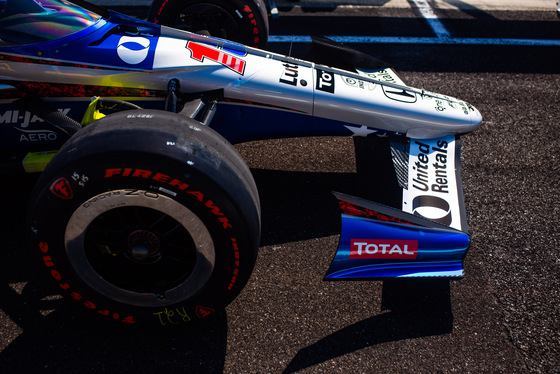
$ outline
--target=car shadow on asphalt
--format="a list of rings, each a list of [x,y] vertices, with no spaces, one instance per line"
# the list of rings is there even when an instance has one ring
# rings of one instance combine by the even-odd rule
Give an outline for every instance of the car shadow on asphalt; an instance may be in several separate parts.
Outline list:
[[[330,190],[334,190],[372,200],[396,207],[400,207],[400,190],[392,163],[388,137],[354,138],[356,165],[356,173],[301,172],[289,171],[253,170],[261,195],[263,214],[263,236],[260,245],[272,245],[340,234],[340,216],[337,203]],[[450,333],[453,328],[453,316],[451,307],[450,282],[444,279],[396,279],[384,281],[382,295],[382,313],[360,321],[337,331],[298,351],[285,369],[284,373],[292,373],[370,346],[388,342]]]
[[[392,163],[388,137],[354,138],[356,173],[330,173],[284,172],[265,170],[253,170],[259,189],[262,193],[263,215],[263,234],[261,245],[272,245],[340,234],[340,217],[336,200],[331,193],[331,189],[352,195],[362,197],[399,208],[402,191],[399,187]],[[453,315],[451,306],[450,281],[445,279],[395,279],[383,281],[381,313],[343,328],[298,351],[283,372],[292,373],[322,363],[361,349],[383,343],[451,333],[453,328]]]
[[[340,212],[338,202],[332,192],[337,192],[377,202],[400,210],[402,191],[398,184],[392,161],[388,137],[354,138],[356,172],[319,172],[255,169],[251,170],[258,187],[262,213],[261,217],[262,225],[261,246],[280,244],[340,234]],[[308,150],[304,147],[293,147],[295,158],[306,162]],[[274,144],[275,146],[283,148],[284,144]],[[351,159],[347,163],[354,163]]]
[[[225,311],[218,312],[206,321],[199,321],[189,326],[182,326],[159,329],[125,326],[104,320],[49,292],[50,287],[46,287],[37,280],[29,280],[23,289],[14,289],[14,284],[3,280],[0,286],[0,308],[5,314],[2,318],[2,343],[3,349],[0,353],[0,373],[10,373],[54,372],[59,373],[82,372],[122,373],[131,372],[194,372],[217,373],[223,372],[227,339],[227,320]],[[6,314],[10,320],[5,319]]]
[[[451,307],[449,280],[388,280],[383,283],[382,302],[382,310],[387,312],[360,321],[335,332],[300,350],[285,369],[283,373],[293,373],[336,358],[361,349],[383,343],[451,333],[453,326],[453,317]]]

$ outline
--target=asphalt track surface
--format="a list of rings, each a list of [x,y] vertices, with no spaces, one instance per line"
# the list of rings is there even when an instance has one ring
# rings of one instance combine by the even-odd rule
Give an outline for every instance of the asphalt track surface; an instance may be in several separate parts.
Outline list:
[[[336,373],[421,372],[560,372],[560,205],[558,201],[560,177],[560,47],[411,44],[353,44],[356,48],[392,63],[407,84],[467,100],[481,111],[485,121],[479,130],[462,138],[462,178],[472,243],[466,259],[466,277],[460,281],[422,280],[355,282],[326,282],[322,280],[338,245],[339,220],[336,201],[329,192],[335,190],[373,199],[387,182],[376,175],[376,162],[387,150],[370,138],[325,138],[274,140],[244,144],[238,147],[252,169],[260,191],[263,215],[263,231],[260,252],[254,274],[240,296],[224,311],[202,325],[161,331],[126,328],[97,320],[60,297],[38,270],[25,247],[23,228],[25,206],[34,178],[3,177],[0,188],[2,260],[0,264],[0,373],[69,372],[176,373],[186,372],[269,373],[315,372]],[[433,37],[435,33],[414,7],[311,8],[281,7],[280,18],[271,21],[271,35],[297,35],[345,35]],[[448,1],[451,9],[435,9],[438,18],[452,37],[560,39],[560,23],[552,0],[549,9],[484,10],[460,1]],[[289,43],[271,43],[269,48],[286,54],[291,49]],[[295,55],[305,53],[306,43],[294,43],[290,52]]]

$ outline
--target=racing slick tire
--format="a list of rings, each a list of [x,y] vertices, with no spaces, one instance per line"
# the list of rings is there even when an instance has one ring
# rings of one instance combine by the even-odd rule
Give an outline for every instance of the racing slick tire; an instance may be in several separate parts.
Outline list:
[[[31,198],[28,219],[31,249],[51,278],[55,281],[61,292],[101,316],[128,324],[166,326],[176,326],[208,316],[223,308],[237,296],[249,278],[256,259],[260,233],[260,208],[257,190],[251,174],[243,159],[232,146],[216,132],[185,116],[168,112],[149,110],[129,110],[104,117],[75,134],[61,149],[49,164],[39,180]]]
[[[267,42],[269,29],[266,5],[263,0],[154,0],[150,9],[148,20],[152,22],[201,34],[229,40],[253,47],[264,48]]]

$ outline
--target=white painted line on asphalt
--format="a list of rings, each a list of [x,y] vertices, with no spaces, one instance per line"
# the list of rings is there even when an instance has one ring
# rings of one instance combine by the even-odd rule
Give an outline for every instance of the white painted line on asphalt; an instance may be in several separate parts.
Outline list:
[[[482,38],[456,38],[416,37],[405,37],[361,36],[325,36],[339,43],[380,44],[421,44],[444,45],[493,45],[516,46],[560,46],[560,40],[542,39]],[[311,37],[297,35],[293,36],[285,35],[270,35],[268,41],[270,43],[311,43]]]
[[[486,12],[491,11],[549,11],[553,8],[557,1],[558,0],[434,0],[435,7],[438,9],[457,9],[461,10],[470,9],[475,9]]]
[[[426,0],[411,0],[418,9],[423,17],[424,17],[438,38],[448,38],[451,36],[447,30],[444,26],[439,20],[437,16],[432,8]]]

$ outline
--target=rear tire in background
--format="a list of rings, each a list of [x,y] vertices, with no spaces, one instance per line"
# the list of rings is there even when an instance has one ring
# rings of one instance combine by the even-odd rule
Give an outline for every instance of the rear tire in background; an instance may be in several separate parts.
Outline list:
[[[148,20],[155,23],[164,25],[201,34],[234,41],[252,47],[265,48],[268,38],[268,21],[266,5],[262,0],[154,0],[149,13]]]
[[[38,182],[31,200],[28,221],[32,253],[39,257],[49,277],[53,278],[63,293],[100,316],[130,324],[164,326],[180,325],[207,316],[224,307],[235,298],[248,280],[256,259],[260,233],[260,209],[256,187],[249,169],[235,149],[216,132],[187,117],[167,112],[144,110],[133,110],[113,114],[93,123],[70,139],[50,163]]]

